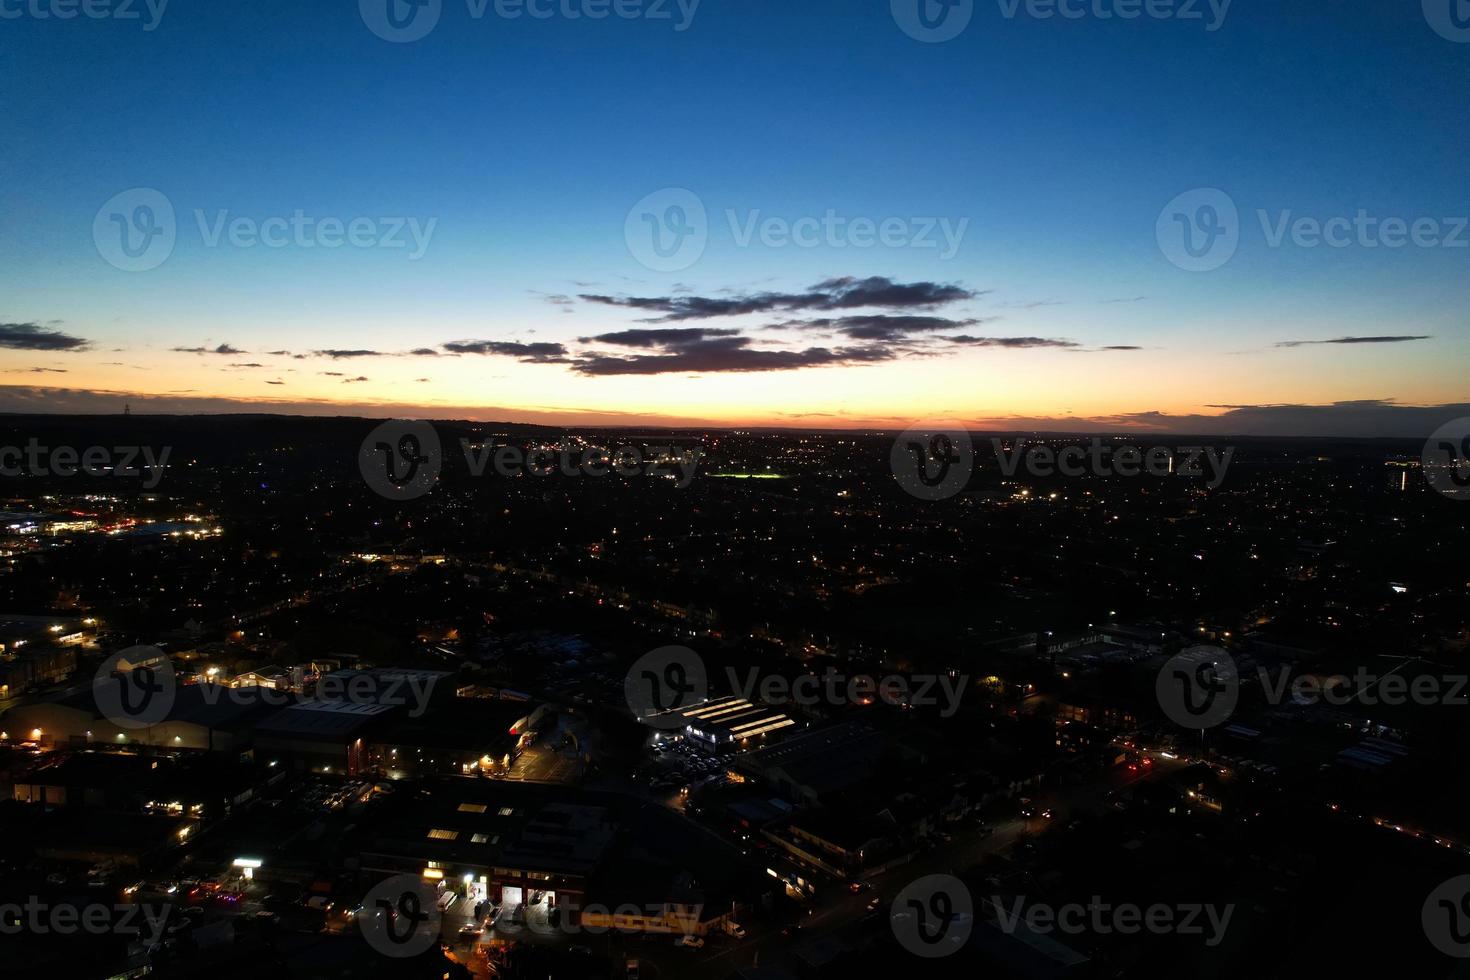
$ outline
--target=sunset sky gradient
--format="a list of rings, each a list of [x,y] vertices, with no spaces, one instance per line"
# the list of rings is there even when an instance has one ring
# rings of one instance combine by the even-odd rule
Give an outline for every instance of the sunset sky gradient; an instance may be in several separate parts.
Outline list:
[[[1438,418],[1469,414],[1470,230],[1459,247],[1273,246],[1260,218],[1372,215],[1451,224],[1470,210],[1463,106],[1470,51],[1431,32],[1417,5],[1236,6],[1218,32],[1182,22],[1012,19],[981,2],[966,33],[944,44],[919,44],[897,29],[886,3],[759,4],[704,0],[687,31],[663,20],[473,19],[462,0],[446,0],[441,24],[421,42],[392,45],[367,30],[355,4],[172,2],[156,31],[111,21],[0,20],[8,74],[0,127],[0,411],[269,411],[576,423],[890,428],[937,416],[997,428],[1237,430],[1311,434],[1415,434]],[[210,246],[194,212],[262,220],[299,211],[318,219],[411,217],[436,224],[425,249]],[[846,218],[967,221],[959,248],[740,245],[738,226],[756,218],[820,218],[830,210]],[[165,263],[145,273],[112,268],[93,244],[93,218],[114,194],[141,186],[162,192],[178,212],[178,242]],[[1201,187],[1222,188],[1240,208],[1240,248],[1213,272],[1184,272],[1160,251],[1154,223],[1171,197]],[[641,265],[623,234],[633,204],[662,188],[689,188],[708,210],[708,247],[691,267],[663,274]],[[737,315],[683,315],[676,304],[625,306],[627,298],[711,300],[808,295],[835,281],[950,290],[940,302],[762,309]],[[857,336],[840,317],[944,317],[954,325]],[[643,373],[622,373],[629,358],[674,356]],[[629,330],[701,330],[666,344]]]

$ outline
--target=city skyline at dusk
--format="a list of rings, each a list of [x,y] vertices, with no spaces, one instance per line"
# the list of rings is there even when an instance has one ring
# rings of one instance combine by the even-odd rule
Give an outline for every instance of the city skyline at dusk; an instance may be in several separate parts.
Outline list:
[[[68,980],[1120,980],[1465,978],[1470,949],[1470,391],[1469,0],[1295,4],[1211,0],[0,0],[0,828],[0,957],[5,977]]]

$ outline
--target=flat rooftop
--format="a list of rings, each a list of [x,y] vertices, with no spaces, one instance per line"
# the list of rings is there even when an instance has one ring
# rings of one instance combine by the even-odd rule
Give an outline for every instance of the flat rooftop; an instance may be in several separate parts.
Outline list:
[[[682,714],[687,725],[694,730],[722,740],[743,740],[796,726],[796,722],[783,712],[767,705],[753,703],[743,697],[733,696],[711,701],[683,710]]]
[[[392,706],[374,703],[316,699],[309,699],[298,704],[281,709],[256,725],[256,731],[261,734],[296,736],[319,736],[328,737],[349,735],[372,721],[383,718],[395,710]]]

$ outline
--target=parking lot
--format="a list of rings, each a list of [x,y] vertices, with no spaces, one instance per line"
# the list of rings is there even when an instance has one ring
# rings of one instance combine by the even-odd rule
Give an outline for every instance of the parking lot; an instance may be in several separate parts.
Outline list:
[[[729,761],[727,757],[717,755],[703,746],[679,735],[656,740],[653,746],[653,758],[635,771],[635,778],[655,791],[669,790],[678,791],[686,788],[691,792],[703,787],[718,785],[725,781]]]

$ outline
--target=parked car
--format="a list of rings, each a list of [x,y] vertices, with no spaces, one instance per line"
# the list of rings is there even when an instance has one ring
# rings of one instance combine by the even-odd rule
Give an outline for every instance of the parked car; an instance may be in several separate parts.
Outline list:
[[[738,940],[744,940],[747,936],[747,931],[741,924],[726,921],[725,926],[725,932],[729,935]]]
[[[674,944],[679,947],[695,949],[701,949],[705,944],[703,939],[697,936],[690,934],[684,934],[677,938]]]

